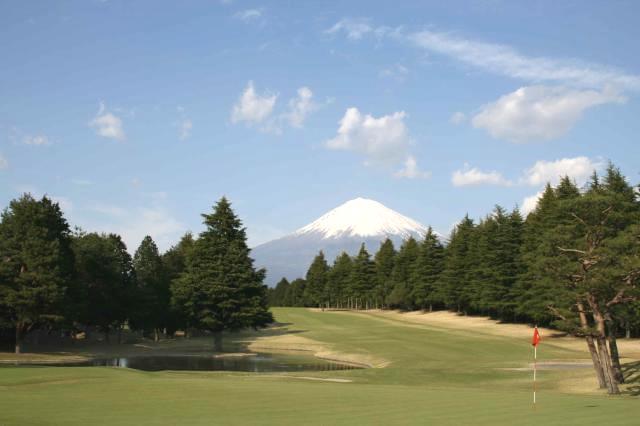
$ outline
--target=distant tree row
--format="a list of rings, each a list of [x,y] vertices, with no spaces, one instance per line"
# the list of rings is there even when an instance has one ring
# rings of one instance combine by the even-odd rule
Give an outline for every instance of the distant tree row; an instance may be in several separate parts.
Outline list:
[[[24,338],[32,330],[60,330],[74,336],[78,331],[96,330],[104,334],[108,342],[111,333],[116,333],[119,341],[123,329],[137,330],[157,341],[162,334],[172,334],[177,330],[205,330],[213,333],[216,350],[221,348],[221,333],[225,330],[264,326],[273,320],[268,310],[263,270],[256,270],[249,255],[244,228],[224,197],[217,203],[212,214],[203,215],[206,229],[197,239],[187,233],[179,243],[161,255],[152,237],[145,237],[132,258],[120,236],[111,234],[72,232],[58,205],[46,196],[39,201],[26,194],[20,198],[12,201],[2,214],[0,222],[0,329],[14,329],[16,354],[21,351]]]
[[[409,237],[396,252],[391,240],[383,241],[373,259],[363,245],[355,257],[342,252],[330,267],[321,251],[316,257],[304,278],[292,282],[282,279],[270,293],[270,303],[275,306],[307,306],[352,309],[385,308],[434,310],[446,309],[465,314],[480,314],[507,321],[525,322],[554,327],[585,338],[592,357],[600,385],[611,393],[618,393],[618,386],[623,380],[616,343],[617,336],[640,336],[640,309],[638,284],[640,280],[640,203],[634,189],[616,167],[610,164],[602,178],[595,173],[582,191],[566,176],[554,187],[547,185],[535,209],[524,219],[517,208],[510,212],[499,206],[477,223],[466,215],[453,230],[445,246],[431,228],[421,242]]]

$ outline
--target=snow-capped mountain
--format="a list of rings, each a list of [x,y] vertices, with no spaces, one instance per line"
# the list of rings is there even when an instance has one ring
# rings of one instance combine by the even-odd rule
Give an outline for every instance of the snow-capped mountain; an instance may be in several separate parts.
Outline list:
[[[267,283],[273,285],[284,276],[289,280],[304,276],[308,267],[319,250],[323,250],[330,265],[343,250],[352,255],[356,254],[361,244],[365,243],[367,249],[372,255],[378,250],[379,244],[387,238],[391,239],[398,248],[402,241],[410,236],[421,239],[428,230],[424,225],[393,210],[376,201],[362,198],[356,198],[345,203],[323,215],[318,219],[291,234],[255,247],[252,251],[256,266],[267,268]]]

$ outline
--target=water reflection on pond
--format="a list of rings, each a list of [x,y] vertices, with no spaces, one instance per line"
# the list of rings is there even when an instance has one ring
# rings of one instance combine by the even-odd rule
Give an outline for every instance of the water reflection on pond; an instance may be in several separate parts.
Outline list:
[[[151,371],[175,370],[184,371],[234,371],[257,372],[286,372],[309,371],[324,371],[347,370],[359,368],[355,366],[327,361],[311,357],[262,353],[245,356],[216,357],[197,355],[145,356],[118,357],[104,358],[68,364],[48,364],[46,365],[87,367],[96,366],[106,366]]]

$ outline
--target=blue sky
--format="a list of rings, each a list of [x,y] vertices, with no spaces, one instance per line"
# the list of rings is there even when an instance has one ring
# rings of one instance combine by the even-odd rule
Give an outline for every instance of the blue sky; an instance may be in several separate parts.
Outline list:
[[[640,59],[638,52],[640,5],[634,1],[554,1],[340,2],[192,1],[174,2],[108,0],[104,1],[3,2],[0,11],[0,207],[26,191],[58,199],[71,223],[86,230],[121,232],[131,251],[147,233],[165,250],[186,230],[201,231],[201,217],[223,195],[229,197],[246,225],[251,245],[287,234],[347,200],[360,196],[374,199],[445,234],[466,212],[476,218],[489,212],[495,204],[530,209],[545,182],[567,173],[579,182],[610,159],[636,184],[639,180]]]

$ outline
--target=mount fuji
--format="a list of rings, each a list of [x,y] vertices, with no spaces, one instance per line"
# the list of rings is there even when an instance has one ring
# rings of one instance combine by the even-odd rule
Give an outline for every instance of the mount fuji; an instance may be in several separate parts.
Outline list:
[[[372,255],[378,250],[380,242],[388,238],[392,240],[397,248],[403,241],[411,236],[421,240],[428,230],[424,225],[393,210],[376,201],[357,197],[328,212],[309,224],[284,237],[259,245],[252,250],[252,256],[255,260],[255,266],[267,268],[267,283],[273,285],[284,276],[290,280],[304,276],[310,264],[319,251],[323,250],[329,265],[343,250],[354,256],[363,242]]]

